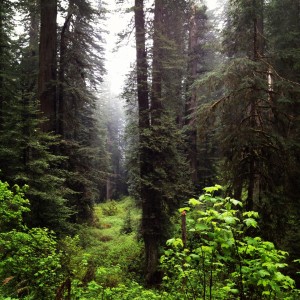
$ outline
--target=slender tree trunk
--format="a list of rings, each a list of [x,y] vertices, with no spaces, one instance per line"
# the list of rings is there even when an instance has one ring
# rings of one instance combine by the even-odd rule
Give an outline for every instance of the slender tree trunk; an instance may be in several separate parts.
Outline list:
[[[56,21],[57,15],[57,0],[41,0],[41,17],[40,40],[39,63],[39,70],[38,91],[40,103],[40,108],[43,115],[48,120],[42,124],[42,130],[48,132],[57,130],[56,129],[56,77],[57,68],[56,61],[57,33],[57,25]]]
[[[139,110],[139,128],[149,128],[149,117],[148,82],[148,69],[146,53],[146,43],[145,30],[144,9],[144,5],[143,0],[135,0],[135,15],[136,37],[136,48],[137,70],[138,108]]]
[[[187,119],[186,123],[188,126],[188,157],[190,164],[192,175],[192,181],[194,185],[198,183],[198,175],[197,142],[197,136],[195,115],[196,109],[196,96],[194,92],[191,93],[187,100],[186,107]],[[198,28],[196,20],[196,4],[191,9],[192,11],[189,23],[189,51],[188,74],[189,78],[188,87],[193,83],[197,76],[197,61],[196,48],[198,44],[197,37]]]
[[[30,129],[27,125],[28,120],[33,120],[31,119],[36,118],[36,114],[32,110],[30,106],[36,100],[37,92],[37,75],[36,71],[38,67],[38,42],[39,20],[38,5],[37,1],[31,1],[29,8],[30,19],[29,40],[29,47],[28,52],[24,59],[28,60],[25,65],[23,77],[23,85],[24,85],[22,98],[23,100],[23,133],[24,137],[29,138],[30,134]],[[26,168],[31,158],[31,148],[28,144],[24,149],[23,156],[23,161],[25,168]]]
[[[253,12],[253,59],[256,63],[263,55],[264,49],[263,26],[263,0],[252,0]],[[256,198],[259,193],[259,174],[258,170],[256,154],[259,150],[255,145],[255,136],[250,143],[249,156],[249,177],[247,198],[246,205],[246,210],[253,210]],[[250,106],[250,126],[252,130],[253,130],[259,126],[258,113],[258,109],[259,101],[258,88],[254,85]]]
[[[4,51],[4,47],[2,46],[1,45],[4,41],[5,36],[4,35],[4,25],[3,23],[4,13],[3,9],[4,5],[3,0],[0,0],[0,73],[1,74],[4,74],[4,61],[3,57]],[[2,75],[0,75],[0,131],[1,130],[3,126],[3,115],[2,117],[3,111],[3,101],[4,103],[3,90],[4,85],[3,83],[3,79]]]
[[[59,64],[58,79],[59,83],[58,88],[58,132],[61,136],[65,137],[65,104],[64,95],[65,73],[66,62],[67,40],[67,34],[69,31],[70,21],[72,17],[72,12],[71,14],[72,9],[73,1],[69,0],[69,6],[68,13],[61,31],[60,38],[60,55]]]
[[[187,236],[186,219],[186,211],[183,211],[181,214],[181,223],[182,239],[184,247],[185,248],[186,248],[187,240]]]

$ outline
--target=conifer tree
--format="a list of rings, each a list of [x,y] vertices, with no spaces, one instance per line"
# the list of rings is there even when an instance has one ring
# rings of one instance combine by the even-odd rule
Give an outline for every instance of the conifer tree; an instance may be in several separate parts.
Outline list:
[[[294,113],[297,109],[297,102],[299,74],[297,67],[298,58],[295,51],[299,41],[299,31],[296,25],[299,21],[299,16],[294,12],[298,6],[294,2],[294,6],[278,1],[265,2],[256,0],[254,1],[229,1],[223,45],[227,60],[219,69],[200,79],[198,83],[207,90],[221,91],[222,95],[215,101],[204,106],[205,113],[215,112],[216,119],[209,115],[216,129],[214,140],[220,150],[218,162],[219,174],[228,185],[228,193],[245,201],[247,209],[254,209],[259,211],[262,216],[262,226],[265,237],[284,247],[288,244],[294,244],[288,237],[291,232],[298,238],[297,223],[294,217],[298,210],[298,201],[292,196],[290,182],[297,186],[295,180],[297,172],[292,166],[298,166],[297,147],[294,142],[297,138],[298,126]],[[282,22],[277,22],[280,15]],[[211,93],[212,99],[215,94]]]
[[[198,99],[195,91],[192,87],[194,82],[201,77],[212,68],[209,65],[212,59],[210,54],[209,45],[209,28],[208,17],[206,12],[207,8],[202,2],[198,4],[194,1],[190,3],[187,16],[188,18],[188,48],[186,84],[187,88],[185,108],[185,123],[187,127],[187,147],[188,157],[192,173],[192,179],[194,186],[207,186],[204,183],[209,176],[206,167],[209,163],[209,158],[205,151],[207,152],[207,137],[200,135],[197,131],[197,106],[204,103]]]
[[[68,185],[75,193],[69,198],[77,213],[74,216],[74,220],[80,222],[91,221],[93,217],[93,203],[99,200],[108,175],[108,156],[105,143],[106,135],[103,122],[97,119],[96,111],[102,108],[97,104],[98,100],[96,96],[104,73],[102,39],[102,28],[96,28],[96,23],[104,17],[104,9],[102,5],[98,11],[90,1],[80,0],[70,0],[65,11],[65,20],[60,32],[60,54],[59,69],[58,116],[59,132],[64,140],[61,146],[62,154],[69,157],[64,166],[73,174],[68,179]]]
[[[39,63],[38,92],[39,102],[40,100],[41,111],[46,119],[42,126],[44,131],[47,132],[56,131],[56,87],[55,83],[57,78],[57,6],[57,0],[41,0],[40,7],[41,14],[40,15],[41,20],[40,24]]]
[[[139,153],[139,126],[138,128],[139,117],[137,103],[137,83],[136,72],[134,68],[127,76],[125,81],[125,85],[121,96],[126,102],[125,109],[126,107],[126,121],[124,138],[125,142],[125,160],[126,178],[128,187],[128,191],[129,195],[135,199],[139,205],[141,204],[140,193],[140,176]]]
[[[298,116],[299,108],[300,78],[300,58],[298,49],[300,45],[300,33],[299,24],[300,20],[299,11],[299,2],[286,0],[282,1],[272,0],[267,5],[266,13],[267,21],[265,26],[268,28],[267,35],[269,43],[268,49],[273,63],[269,67],[270,99],[272,104],[273,126],[274,133],[280,142],[282,155],[282,160],[279,168],[271,175],[274,182],[272,189],[269,189],[267,196],[269,200],[265,205],[263,212],[264,223],[267,229],[266,233],[270,239],[274,240],[282,247],[289,250],[290,254],[290,262],[300,256],[298,244],[300,239],[300,235],[298,217],[300,208],[298,195],[300,191],[299,172],[300,166],[298,140],[299,142],[299,120]],[[299,284],[299,277],[295,277],[297,270],[297,266],[293,265],[290,273],[296,278]],[[270,215],[274,216],[271,221]]]
[[[176,119],[178,112],[176,104],[182,101],[181,94],[171,100],[168,96],[171,92],[172,83],[166,72],[168,66],[175,66],[178,55],[168,56],[168,54],[178,51],[173,48],[167,49],[165,41],[169,42],[171,37],[172,29],[166,25],[168,9],[176,7],[167,2],[159,0],[155,1],[153,27],[153,38],[151,75],[151,87],[150,94],[147,77],[147,68],[145,30],[145,23],[143,7],[143,1],[136,0],[135,6],[136,45],[137,49],[137,86],[139,117],[139,155],[140,177],[140,194],[142,210],[142,223],[141,227],[143,239],[145,244],[146,270],[146,280],[149,285],[158,283],[161,279],[157,268],[159,253],[159,247],[165,240],[169,225],[169,218],[173,211],[189,190],[189,173],[183,153],[182,135],[177,126]],[[174,82],[178,83],[178,79],[174,78]]]
[[[232,183],[231,191],[236,198],[241,198],[243,188],[247,191],[247,197],[246,201],[248,210],[253,209],[258,202],[260,197],[260,190],[261,182],[265,180],[263,173],[265,169],[271,167],[261,163],[265,155],[270,155],[266,146],[269,143],[276,143],[276,141],[269,139],[270,127],[270,122],[267,111],[270,107],[268,101],[267,67],[261,59],[264,55],[263,12],[265,10],[261,1],[257,1],[238,3],[230,0],[225,39],[224,44],[226,53],[230,58],[227,69],[223,70],[224,77],[225,93],[223,114],[221,121],[223,125],[218,134],[222,141],[223,154],[225,158],[225,163],[228,181]],[[231,112],[234,107],[236,112],[233,117]],[[244,74],[241,80],[239,79],[242,73]]]
[[[1,159],[0,166],[2,178],[6,180],[11,180],[14,175],[15,169],[22,165],[22,157],[20,154],[20,127],[14,124],[18,124],[21,117],[21,108],[19,99],[20,93],[18,86],[19,81],[18,78],[18,65],[17,61],[19,58],[19,45],[13,38],[14,33],[13,26],[13,22],[15,15],[16,6],[8,1],[2,1],[0,11],[1,15],[0,26],[0,57],[0,64],[1,68],[0,75],[0,116],[1,120],[0,125],[1,135],[0,133],[1,143],[0,155]]]
[[[2,178],[11,183],[28,184],[29,188],[26,195],[30,199],[32,210],[26,221],[29,225],[40,226],[46,226],[58,232],[62,232],[68,228],[68,221],[71,211],[66,205],[63,172],[58,169],[58,165],[61,161],[61,157],[53,154],[52,149],[57,142],[55,137],[41,131],[42,123],[39,111],[39,103],[37,99],[37,85],[38,67],[37,63],[38,47],[38,30],[39,20],[38,7],[36,1],[27,1],[21,4],[17,3],[13,8],[20,11],[24,18],[24,27],[29,35],[13,41],[7,49],[11,55],[6,58],[7,66],[3,74],[10,74],[12,86],[6,83],[5,87],[10,89],[13,93],[7,98],[4,92],[0,94],[5,97],[3,109],[3,117],[2,128],[0,137],[3,142],[0,150]],[[6,38],[9,43],[13,33],[11,29]],[[7,17],[13,18],[13,14]]]

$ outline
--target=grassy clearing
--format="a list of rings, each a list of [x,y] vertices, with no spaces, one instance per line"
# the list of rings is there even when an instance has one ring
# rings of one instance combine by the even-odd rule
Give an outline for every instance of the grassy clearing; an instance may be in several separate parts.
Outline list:
[[[115,286],[127,280],[133,279],[137,281],[141,281],[140,274],[142,259],[142,245],[138,240],[138,230],[141,214],[140,210],[135,206],[134,202],[131,198],[127,197],[119,201],[110,201],[100,204],[95,207],[95,222],[94,227],[84,227],[80,232],[80,237],[81,245],[89,256],[89,261],[94,273],[92,277],[99,283],[105,286]]]

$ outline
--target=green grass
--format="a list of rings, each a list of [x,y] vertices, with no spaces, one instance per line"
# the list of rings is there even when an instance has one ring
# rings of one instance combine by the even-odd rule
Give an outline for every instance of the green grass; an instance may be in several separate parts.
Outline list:
[[[79,234],[80,240],[80,245],[83,249],[84,255],[88,258],[88,262],[84,268],[84,276],[78,276],[72,282],[72,299],[100,299],[109,300],[138,299],[147,300],[158,299],[162,300],[173,299],[166,296],[159,296],[160,292],[144,289],[143,284],[143,268],[144,254],[142,242],[138,241],[138,235],[141,216],[141,210],[137,208],[131,198],[127,197],[119,201],[110,201],[100,204],[95,207],[95,217],[94,226],[88,226],[82,227]]]
[[[138,231],[141,215],[141,211],[135,206],[134,202],[129,196],[119,201],[109,201],[99,204],[95,208],[95,221],[93,227],[83,227],[79,233],[81,245],[89,256],[95,271],[95,279],[103,284],[103,279],[106,286],[114,286],[126,279],[134,279],[140,282],[140,273],[142,261],[142,244],[138,240]],[[130,227],[131,233],[124,233],[124,229]],[[97,273],[101,272],[101,276]]]

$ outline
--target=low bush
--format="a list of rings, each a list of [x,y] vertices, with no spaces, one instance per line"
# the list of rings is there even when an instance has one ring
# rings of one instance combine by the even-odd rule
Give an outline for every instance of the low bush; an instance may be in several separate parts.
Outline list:
[[[56,288],[62,279],[61,274],[61,255],[57,250],[57,242],[54,233],[45,228],[27,228],[23,223],[23,213],[29,211],[29,201],[24,198],[24,189],[17,186],[10,190],[8,184],[0,181],[0,281],[3,284],[0,288],[1,299],[9,299],[9,297],[26,297],[26,299],[53,299]]]
[[[283,269],[287,266],[285,262],[288,253],[277,249],[271,242],[264,241],[259,237],[252,235],[257,225],[258,213],[253,211],[247,212],[241,212],[243,204],[239,201],[231,198],[224,198],[213,195],[222,188],[217,186],[204,189],[206,193],[198,199],[191,199],[188,206],[179,210],[183,214],[187,214],[187,230],[188,238],[186,242],[179,238],[173,238],[167,241],[167,248],[161,258],[161,266],[165,274],[164,281],[165,288],[171,292],[177,291],[181,294],[183,299],[269,299],[299,299],[299,291],[295,289],[294,281],[283,273]],[[251,228],[251,235],[246,235]]]

